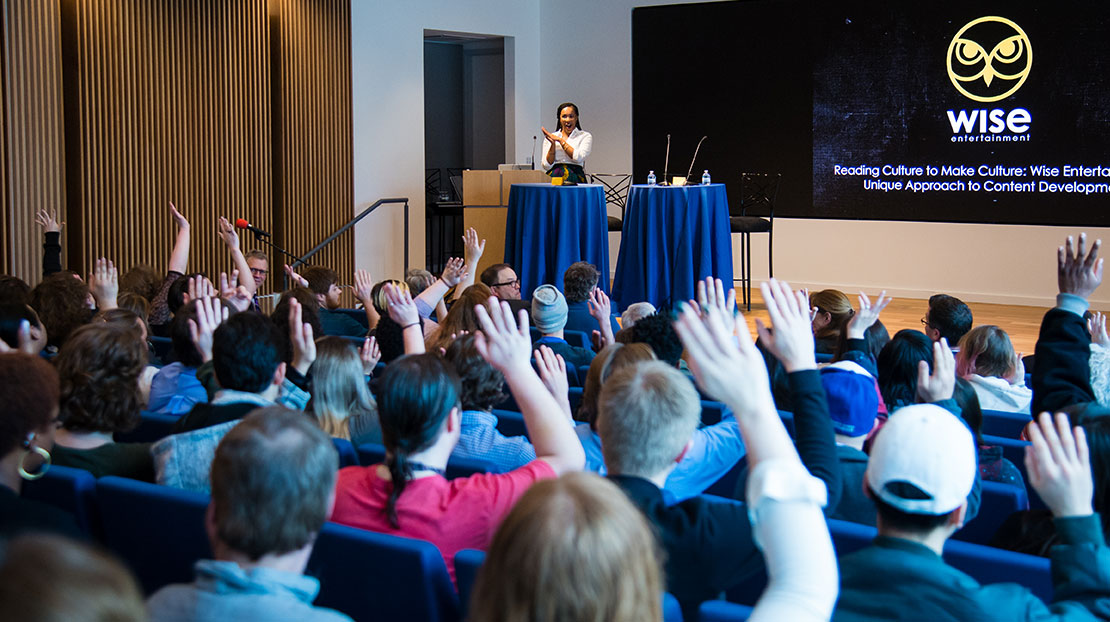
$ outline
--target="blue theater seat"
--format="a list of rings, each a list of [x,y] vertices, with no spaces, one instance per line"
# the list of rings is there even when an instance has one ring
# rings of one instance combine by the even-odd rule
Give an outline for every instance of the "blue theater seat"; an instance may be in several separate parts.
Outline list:
[[[96,478],[90,473],[82,469],[54,465],[49,468],[44,476],[37,480],[23,482],[21,497],[45,503],[72,514],[79,528],[94,539],[98,540],[102,538],[101,521],[96,509]]]
[[[523,416],[520,412],[494,409],[492,412],[498,419],[497,426],[497,430],[502,434],[506,436],[528,436]]]
[[[982,434],[1013,439],[1019,439],[1024,428],[1032,419],[1029,414],[1004,412],[1000,411],[982,410],[983,419],[981,430]]]
[[[459,601],[461,606],[462,618],[465,619],[468,613],[471,594],[480,568],[486,557],[486,552],[470,549],[458,551],[454,559],[456,576],[459,593]],[[664,593],[663,598],[663,615],[664,622],[682,622],[683,618],[678,601],[669,593]]]
[[[475,459],[451,458],[446,466],[446,478],[451,479],[459,477],[466,477],[480,473],[495,473],[499,470],[489,461]],[[377,444],[365,444],[357,448],[360,465],[367,466],[383,463],[385,458],[385,449],[383,445]]]
[[[747,620],[751,614],[752,607],[719,600],[714,600],[702,603],[699,610],[699,618],[700,622],[743,622]]]
[[[358,466],[359,462],[358,455],[352,443],[348,440],[333,437],[332,441],[339,455],[339,468],[351,466]]]
[[[193,566],[196,561],[211,557],[204,519],[209,499],[206,495],[113,476],[99,478],[96,488],[97,501],[107,546],[125,561],[135,573],[147,595],[170,583],[187,583],[193,581]]]
[[[981,434],[983,444],[991,446],[1001,446],[1003,457],[1011,461],[1020,472],[1026,485],[1029,499],[1029,507],[1033,509],[1046,509],[1047,507],[1033,488],[1029,484],[1029,479],[1024,460],[1025,448],[1031,443],[1019,439]]]
[[[1011,484],[983,481],[981,503],[978,515],[955,534],[954,538],[961,541],[983,544],[987,544],[1001,525],[1012,513],[1029,509],[1029,499],[1025,488]]]
[[[368,531],[328,522],[320,532],[305,573],[320,579],[321,591],[314,604],[341,611],[356,620],[402,620],[416,622],[454,622],[459,619],[457,597],[439,550],[429,542]]]
[[[173,433],[173,427],[180,418],[180,415],[170,415],[145,411],[141,411],[140,416],[140,423],[135,429],[129,432],[118,432],[113,435],[114,441],[132,443],[156,442]]]

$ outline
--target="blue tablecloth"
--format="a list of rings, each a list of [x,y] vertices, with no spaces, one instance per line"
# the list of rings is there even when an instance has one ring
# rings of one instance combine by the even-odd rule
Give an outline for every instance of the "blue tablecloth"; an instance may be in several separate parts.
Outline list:
[[[625,215],[613,291],[613,296],[622,310],[633,303],[646,301],[662,309],[694,298],[696,282],[708,276],[720,278],[728,289],[732,284],[731,238],[727,199],[724,183],[705,186],[670,187],[637,185],[631,187]]]
[[[584,260],[591,263],[603,274],[598,286],[608,293],[609,269],[607,213],[603,186],[594,184],[565,187],[554,186],[548,183],[523,183],[511,185],[506,226],[505,261],[515,269],[521,281],[521,298],[530,299],[533,290],[541,284],[552,284],[563,290],[563,273],[573,263]]]

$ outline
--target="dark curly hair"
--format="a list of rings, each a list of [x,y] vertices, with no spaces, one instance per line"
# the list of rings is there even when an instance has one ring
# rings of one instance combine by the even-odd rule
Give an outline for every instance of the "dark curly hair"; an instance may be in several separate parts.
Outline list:
[[[76,329],[90,321],[95,311],[88,306],[89,290],[86,284],[70,272],[59,272],[46,277],[31,292],[30,304],[37,312],[48,333],[48,344],[60,347]]]
[[[463,410],[477,410],[488,411],[505,399],[506,395],[502,390],[505,382],[503,374],[490,365],[479,353],[475,345],[475,337],[471,333],[453,340],[446,349],[444,359],[453,365],[460,378],[462,387],[460,398]]]
[[[17,277],[9,275],[0,275],[0,303],[4,303],[27,304],[30,297],[31,288],[26,282]]]
[[[581,261],[571,264],[564,273],[564,285],[563,292],[568,303],[583,302],[589,299],[590,294],[598,284],[600,277],[600,273],[594,265],[588,262]]]
[[[132,430],[139,422],[142,399],[138,383],[147,363],[147,350],[137,326],[114,323],[97,323],[78,328],[64,344],[55,360],[60,380],[60,406],[59,417],[65,429],[73,431],[115,432]]]
[[[683,347],[670,319],[664,315],[659,313],[642,318],[626,330],[621,331],[617,341],[625,344],[636,343],[644,343],[650,346],[658,359],[677,367],[683,351]]]

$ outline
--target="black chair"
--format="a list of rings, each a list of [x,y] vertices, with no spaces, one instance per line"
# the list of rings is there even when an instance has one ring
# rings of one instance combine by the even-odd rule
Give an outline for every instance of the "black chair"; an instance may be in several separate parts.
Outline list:
[[[772,258],[773,254],[772,235],[775,203],[781,180],[781,173],[755,173],[743,172],[741,176],[741,197],[738,205],[729,207],[730,215],[730,231],[734,234],[741,234],[741,277],[733,281],[741,283],[742,301],[748,311],[751,310],[751,233],[768,233],[768,261],[769,277],[773,277]],[[768,215],[749,215],[748,210],[766,211]]]
[[[608,232],[622,232],[623,223],[626,207],[627,196],[631,185],[632,174],[590,174],[591,183],[604,185],[607,204],[615,205],[620,208],[621,215],[619,219],[612,216],[607,216],[608,226]]]

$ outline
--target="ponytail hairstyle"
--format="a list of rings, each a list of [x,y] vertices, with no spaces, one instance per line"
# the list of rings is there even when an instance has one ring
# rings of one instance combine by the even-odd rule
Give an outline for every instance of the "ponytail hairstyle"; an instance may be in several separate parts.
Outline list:
[[[832,337],[838,337],[853,317],[855,313],[850,300],[843,292],[833,289],[828,289],[811,293],[809,303],[811,307],[816,307],[819,313],[828,313],[831,321],[823,328],[815,332],[815,339],[821,339]]]
[[[391,527],[399,528],[396,503],[412,476],[413,470],[408,457],[433,445],[439,437],[445,420],[452,410],[459,408],[461,388],[459,378],[452,366],[435,354],[422,354],[402,357],[387,366],[381,378],[378,397],[378,405],[386,454],[385,465],[389,470],[392,481],[392,488],[384,510]]]

